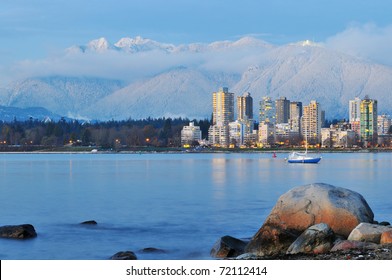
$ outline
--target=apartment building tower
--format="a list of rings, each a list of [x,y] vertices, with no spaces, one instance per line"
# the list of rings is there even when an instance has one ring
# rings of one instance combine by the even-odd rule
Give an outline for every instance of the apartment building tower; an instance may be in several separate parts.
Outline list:
[[[301,121],[301,133],[304,139],[310,143],[315,144],[319,144],[321,141],[322,111],[319,103],[313,100],[309,105],[303,107],[303,115]]]
[[[378,137],[377,128],[377,100],[372,100],[367,96],[360,102],[360,131],[361,139],[364,143],[366,147],[368,144],[373,145],[377,143],[377,135]]]

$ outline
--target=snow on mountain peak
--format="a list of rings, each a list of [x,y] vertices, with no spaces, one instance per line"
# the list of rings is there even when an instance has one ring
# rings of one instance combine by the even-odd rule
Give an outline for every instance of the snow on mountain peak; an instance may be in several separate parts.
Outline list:
[[[102,37],[101,38],[94,40],[90,41],[87,45],[87,49],[93,50],[99,52],[105,51],[111,48],[111,46],[109,42],[108,42],[106,38]]]
[[[146,39],[140,36],[136,36],[135,38],[126,37],[122,38],[116,43],[113,45],[116,47],[120,50],[127,52],[133,53],[141,51],[162,50],[162,51],[171,52],[174,50],[175,46],[170,44],[161,43],[150,39]]]
[[[122,38],[116,43],[114,45],[119,48],[129,48],[135,45],[140,45],[145,44],[150,42],[152,40],[142,38],[141,36],[136,36],[135,38],[125,37]]]
[[[236,41],[232,43],[233,46],[240,47],[254,47],[271,48],[272,46],[272,45],[262,40],[249,36],[245,36]]]
[[[304,47],[322,47],[322,45],[320,44],[307,39],[307,40],[302,41],[292,44],[295,45],[296,45]]]

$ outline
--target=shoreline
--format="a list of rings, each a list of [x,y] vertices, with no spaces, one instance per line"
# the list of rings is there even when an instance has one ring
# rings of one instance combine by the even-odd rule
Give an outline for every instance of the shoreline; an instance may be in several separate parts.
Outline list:
[[[354,249],[346,250],[331,252],[320,254],[304,254],[306,253],[290,254],[280,255],[272,257],[256,257],[257,260],[392,260],[392,243],[386,244],[379,245],[375,248]]]
[[[65,149],[60,148],[56,149],[24,150],[0,150],[0,154],[269,154],[273,153],[280,154],[287,154],[296,151],[302,152],[302,149],[267,150],[257,149],[223,149],[191,150],[176,148],[172,149],[168,148],[147,149],[139,148],[141,149],[123,150],[96,150],[92,148],[90,149]],[[350,150],[342,150],[308,150],[309,153],[322,154],[331,154],[335,153],[338,154],[342,153],[346,154],[353,153],[363,154],[372,153],[391,153],[392,149],[372,149]]]

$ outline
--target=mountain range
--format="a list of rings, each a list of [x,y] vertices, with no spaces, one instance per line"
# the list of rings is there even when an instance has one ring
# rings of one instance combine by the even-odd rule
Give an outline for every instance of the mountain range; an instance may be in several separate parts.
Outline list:
[[[75,75],[65,74],[60,72],[44,76],[33,76],[12,82],[5,88],[0,89],[0,105],[23,108],[32,107],[42,107],[58,115],[71,118],[95,120],[111,120],[138,119],[150,117],[169,117],[210,118],[212,111],[212,93],[224,85],[237,96],[249,91],[254,99],[254,111],[256,120],[259,108],[259,102],[264,95],[276,99],[283,96],[292,101],[302,101],[304,106],[312,100],[317,100],[325,111],[328,119],[339,118],[348,118],[348,104],[351,99],[368,96],[379,101],[379,113],[392,113],[392,100],[390,93],[392,86],[392,68],[384,65],[329,49],[324,45],[306,41],[278,46],[250,37],[245,37],[235,41],[224,41],[207,44],[197,43],[178,45],[162,43],[139,37],[134,38],[123,38],[113,44],[104,38],[94,40],[85,45],[71,47],[65,50],[61,61],[76,60],[101,70],[100,75],[92,75],[87,71],[81,74],[75,63]],[[118,79],[112,77],[118,73]]]

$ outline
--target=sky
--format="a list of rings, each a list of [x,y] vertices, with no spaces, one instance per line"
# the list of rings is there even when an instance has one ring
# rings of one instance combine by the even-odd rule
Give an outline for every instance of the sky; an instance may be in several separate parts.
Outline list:
[[[6,70],[21,62],[25,65],[31,62],[53,56],[73,45],[82,45],[96,38],[104,37],[114,43],[123,37],[131,37],[140,36],[162,42],[176,44],[183,44],[195,42],[208,43],[223,40],[235,41],[244,36],[252,36],[274,44],[284,44],[308,39],[314,41],[324,43],[332,48],[374,59],[378,62],[392,65],[392,58],[389,50],[392,43],[392,1],[388,0],[244,0],[237,1],[221,0],[97,0],[0,0],[0,74],[6,75]]]

